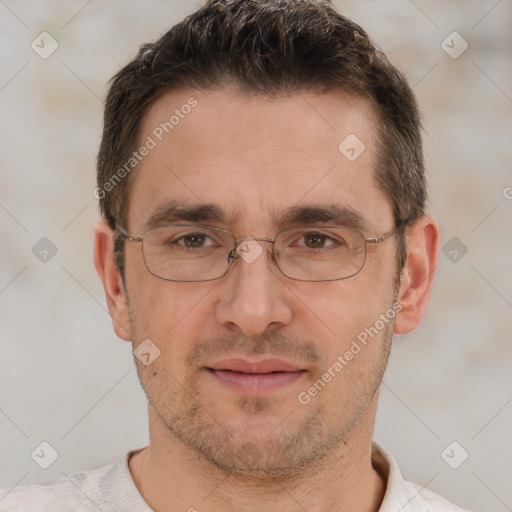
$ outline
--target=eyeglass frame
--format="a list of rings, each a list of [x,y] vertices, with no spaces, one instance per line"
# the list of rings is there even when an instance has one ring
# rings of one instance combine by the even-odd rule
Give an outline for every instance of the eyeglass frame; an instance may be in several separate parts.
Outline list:
[[[228,253],[228,265],[226,271],[220,276],[213,278],[201,280],[180,280],[164,278],[151,271],[146,261],[146,257],[142,246],[142,253],[145,266],[149,273],[158,278],[166,281],[177,282],[206,282],[220,279],[226,275],[232,266],[234,261],[241,256],[237,251],[238,246],[243,242],[247,241],[268,242],[272,244],[271,251],[271,258],[283,276],[293,280],[305,282],[324,282],[344,280],[353,277],[361,272],[366,261],[367,253],[367,244],[378,244],[392,237],[406,223],[400,222],[391,230],[379,236],[367,237],[358,229],[340,225],[304,226],[293,227],[284,229],[277,233],[274,238],[237,237],[231,232],[221,228],[217,228],[200,224],[192,224],[180,223],[155,226],[148,229],[140,236],[131,236],[119,228],[116,228],[116,232],[120,234],[123,240],[143,244],[144,236],[151,231],[177,226],[203,228],[224,233],[231,236],[234,240],[235,244],[234,248]],[[311,229],[315,227],[320,229],[331,228],[340,228],[349,230],[360,234],[365,242],[364,246],[365,248],[364,258],[360,269],[356,272],[348,276],[340,278],[315,280],[294,278],[285,274],[279,265],[278,258],[274,250],[274,246],[276,238],[283,233],[296,230],[307,229]]]

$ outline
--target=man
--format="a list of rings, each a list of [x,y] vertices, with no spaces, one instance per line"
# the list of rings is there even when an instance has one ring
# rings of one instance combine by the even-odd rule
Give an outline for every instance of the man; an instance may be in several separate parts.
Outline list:
[[[392,334],[412,332],[424,317],[437,262],[439,235],[436,219],[424,212],[426,196],[418,107],[406,80],[371,43],[365,31],[322,1],[210,1],[153,44],[143,45],[137,58],[116,75],[106,101],[104,131],[98,159],[98,196],[104,219],[96,225],[94,261],[104,287],[116,334],[133,345],[138,374],[149,403],[150,446],[127,454],[110,467],[82,473],[49,487],[33,486],[15,488],[3,501],[1,510],[210,511],[454,511],[462,510],[437,495],[403,480],[393,458],[372,441],[379,388],[391,347]]]

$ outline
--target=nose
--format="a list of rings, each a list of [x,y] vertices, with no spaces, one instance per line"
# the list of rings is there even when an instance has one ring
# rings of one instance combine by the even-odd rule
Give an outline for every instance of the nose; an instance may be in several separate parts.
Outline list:
[[[250,252],[256,249],[253,241],[252,248],[244,253],[244,247],[240,246],[237,257],[223,281],[219,291],[220,297],[216,307],[216,313],[217,321],[226,328],[243,332],[247,336],[254,336],[262,333],[268,329],[274,329],[288,324],[292,317],[291,293],[283,280],[287,278],[282,275],[272,259],[270,247],[263,242],[259,242],[262,251],[254,260]]]

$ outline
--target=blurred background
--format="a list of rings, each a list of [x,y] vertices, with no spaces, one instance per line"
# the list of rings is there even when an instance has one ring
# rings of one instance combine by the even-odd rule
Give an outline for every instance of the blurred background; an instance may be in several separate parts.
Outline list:
[[[95,159],[102,129],[102,111],[109,78],[135,55],[141,43],[152,41],[199,6],[199,2],[66,0],[54,1],[0,0],[1,181],[0,196],[1,255],[0,292],[1,330],[0,361],[0,486],[9,489],[18,484],[52,482],[70,472],[109,464],[123,452],[148,444],[146,400],[136,376],[130,345],[115,336],[92,258],[93,227],[99,216],[95,196]],[[430,189],[429,208],[441,225],[442,249],[429,311],[421,327],[409,335],[396,337],[389,367],[382,389],[375,438],[396,457],[406,478],[439,493],[463,507],[483,512],[512,510],[512,370],[512,269],[512,175],[511,171],[512,109],[512,4],[510,0],[382,0],[378,2],[333,1],[338,10],[363,26],[389,57],[408,77],[423,110]],[[41,468],[36,455],[42,448],[56,460],[48,469]]]

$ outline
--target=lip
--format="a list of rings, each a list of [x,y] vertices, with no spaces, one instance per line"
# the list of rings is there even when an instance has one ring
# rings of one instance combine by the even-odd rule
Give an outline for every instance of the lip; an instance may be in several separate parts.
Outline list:
[[[279,359],[266,359],[261,361],[255,362],[248,361],[240,358],[233,358],[220,361],[207,368],[209,372],[217,381],[226,386],[239,393],[247,394],[258,395],[278,390],[291,384],[302,377],[306,370]]]
[[[208,367],[214,370],[227,370],[249,374],[264,374],[274,372],[295,372],[304,369],[277,358],[271,358],[256,362],[252,362],[241,358],[232,358],[219,361]]]

